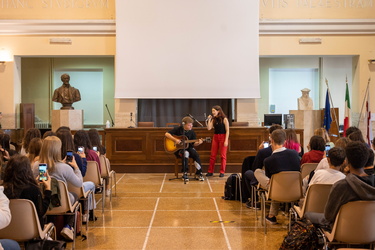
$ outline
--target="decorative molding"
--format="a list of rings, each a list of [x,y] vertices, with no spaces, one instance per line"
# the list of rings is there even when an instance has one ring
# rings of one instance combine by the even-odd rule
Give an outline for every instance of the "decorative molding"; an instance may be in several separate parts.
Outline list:
[[[348,34],[357,35],[362,35],[375,34],[375,19],[302,19],[274,20],[260,19],[259,26],[259,34],[262,35],[344,35]]]
[[[271,19],[259,19],[259,35],[344,35],[348,34],[357,35],[375,34],[375,19],[286,19],[281,20]],[[116,20],[0,20],[0,35],[116,35]]]
[[[116,31],[116,24],[115,20],[0,20],[0,35],[115,35]]]

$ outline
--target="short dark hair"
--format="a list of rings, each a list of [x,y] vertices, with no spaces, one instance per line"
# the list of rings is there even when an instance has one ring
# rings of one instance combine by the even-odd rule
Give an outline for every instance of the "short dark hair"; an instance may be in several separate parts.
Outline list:
[[[271,137],[274,143],[278,145],[283,145],[286,139],[286,134],[284,130],[280,129],[277,129],[272,132]]]
[[[363,137],[362,132],[359,130],[357,131],[352,132],[349,136],[348,135],[349,140],[354,141],[358,141],[364,143],[365,143],[365,141]]]
[[[344,149],[340,147],[334,147],[328,151],[328,158],[329,158],[332,165],[336,167],[338,167],[342,165],[346,157],[346,154]]]
[[[269,129],[269,134],[272,134],[272,132],[278,129],[283,129],[281,125],[277,124],[272,125]]]
[[[373,150],[369,148],[368,150],[369,152],[369,156],[367,161],[365,165],[365,167],[373,166],[374,164],[374,154]]]
[[[368,161],[369,153],[368,147],[364,143],[356,141],[353,141],[348,143],[345,150],[347,157],[349,163],[353,168],[358,169],[365,167],[366,162]]]
[[[310,149],[313,150],[325,151],[325,145],[326,143],[323,137],[315,135],[311,137],[310,140],[309,145],[310,143]]]
[[[347,137],[352,133],[358,131],[360,131],[360,129],[354,126],[349,127],[346,131],[346,137]]]

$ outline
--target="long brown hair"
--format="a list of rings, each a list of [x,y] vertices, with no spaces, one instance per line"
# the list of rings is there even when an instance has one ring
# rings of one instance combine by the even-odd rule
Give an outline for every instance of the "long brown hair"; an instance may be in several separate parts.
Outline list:
[[[226,118],[226,116],[222,109],[219,105],[216,105],[211,108],[214,109],[219,112],[218,113],[217,116],[213,117],[213,122],[214,124],[219,123],[223,123],[224,118]]]
[[[21,155],[15,155],[11,157],[4,171],[3,185],[4,187],[4,194],[10,199],[14,198],[18,198],[24,189],[30,186],[34,186],[38,187],[37,183],[32,171],[29,159],[25,156]]]
[[[41,150],[39,160],[40,163],[46,163],[48,167],[48,171],[51,173],[55,172],[54,171],[55,163],[61,161],[61,148],[62,144],[60,139],[56,136],[48,136],[48,137],[44,139]]]

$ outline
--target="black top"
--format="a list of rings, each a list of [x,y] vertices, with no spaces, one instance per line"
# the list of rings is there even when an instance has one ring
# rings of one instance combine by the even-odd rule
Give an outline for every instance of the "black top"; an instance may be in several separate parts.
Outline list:
[[[254,171],[259,168],[260,169],[262,169],[264,165],[264,159],[272,155],[272,148],[270,145],[269,147],[258,150],[258,152],[256,156],[252,166],[252,170]]]
[[[286,150],[274,153],[270,156],[265,159],[264,162],[265,169],[265,173],[267,177],[271,178],[272,175],[283,171],[300,171],[300,162],[298,154],[295,150],[287,149]]]
[[[175,127],[171,130],[167,132],[170,134],[176,136],[180,136],[184,135],[189,140],[196,140],[196,135],[194,131],[192,130],[184,130],[183,126],[178,126],[180,127]],[[189,143],[189,148],[190,148],[194,147],[194,143]]]
[[[44,216],[49,206],[51,198],[51,193],[53,193],[49,190],[45,190],[44,193],[44,198],[39,188],[31,185],[31,186],[24,188],[19,196],[20,197],[9,197],[7,198],[14,199],[26,199],[30,200],[34,203],[39,219],[42,229],[44,226]],[[7,193],[6,191],[3,193]]]
[[[214,128],[214,134],[226,134],[225,124],[222,122],[219,123],[218,121],[217,123],[213,124]]]

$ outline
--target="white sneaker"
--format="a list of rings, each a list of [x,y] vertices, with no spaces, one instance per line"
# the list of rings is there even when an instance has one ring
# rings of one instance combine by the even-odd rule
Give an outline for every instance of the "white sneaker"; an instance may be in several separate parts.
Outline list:
[[[200,174],[199,177],[199,181],[204,181],[204,177],[203,174]]]
[[[60,233],[63,237],[67,240],[73,241],[74,237],[74,229],[69,227],[70,226],[65,226]]]
[[[108,198],[111,194],[111,189],[107,189],[106,191],[106,195]]]

